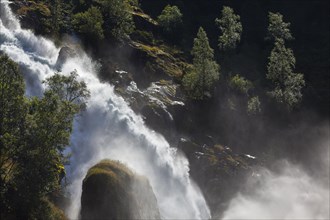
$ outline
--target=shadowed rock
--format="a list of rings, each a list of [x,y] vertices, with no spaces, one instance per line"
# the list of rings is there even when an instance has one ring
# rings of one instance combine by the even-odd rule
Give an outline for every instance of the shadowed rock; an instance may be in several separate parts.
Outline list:
[[[76,54],[75,50],[69,47],[65,46],[61,48],[56,62],[55,66],[57,70],[61,70],[61,69],[63,65],[67,60],[68,59],[73,57],[77,55]]]
[[[81,201],[81,220],[114,219],[160,219],[160,215],[156,198],[150,185],[148,180],[145,177],[134,174],[129,168],[117,161],[103,160],[91,168],[90,168],[83,182],[83,189]]]

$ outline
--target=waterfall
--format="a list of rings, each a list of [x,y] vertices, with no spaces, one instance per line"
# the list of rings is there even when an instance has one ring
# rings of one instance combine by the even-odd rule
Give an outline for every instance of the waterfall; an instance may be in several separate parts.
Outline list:
[[[80,53],[78,57],[67,60],[62,69],[62,74],[67,74],[76,69],[80,79],[86,82],[91,93],[91,97],[88,103],[86,111],[80,116],[75,119],[73,132],[71,138],[71,145],[69,149],[72,153],[70,164],[67,168],[69,185],[68,190],[71,197],[71,204],[66,211],[70,219],[77,219],[79,216],[82,181],[87,172],[88,168],[102,159],[107,158],[118,160],[122,162],[139,174],[144,175],[148,178],[157,198],[162,218],[167,219],[203,219],[210,218],[210,212],[201,192],[189,177],[189,163],[185,157],[177,153],[175,148],[171,148],[163,136],[146,127],[142,118],[134,113],[123,99],[114,93],[114,88],[110,84],[100,82],[96,74],[97,65],[84,53]],[[6,54],[20,65],[26,82],[26,94],[30,96],[42,96],[43,87],[41,81],[55,73],[54,67],[60,50],[51,41],[34,35],[32,31],[22,29],[18,20],[12,12],[9,6],[9,1],[0,0],[0,51]]]

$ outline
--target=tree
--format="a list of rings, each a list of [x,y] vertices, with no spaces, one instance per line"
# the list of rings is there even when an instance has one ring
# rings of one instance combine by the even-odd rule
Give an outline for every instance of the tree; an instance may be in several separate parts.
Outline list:
[[[0,91],[2,108],[0,110],[1,117],[0,120],[0,151],[1,149],[0,162],[1,173],[0,192],[1,200],[0,205],[3,214],[13,216],[17,219],[30,219],[39,218],[42,210],[42,216],[45,216],[44,210],[47,205],[44,200],[48,194],[59,189],[64,170],[64,158],[63,151],[69,143],[73,120],[75,115],[86,105],[86,101],[89,96],[89,92],[86,87],[85,83],[76,81],[77,76],[76,72],[71,73],[70,76],[60,76],[57,74],[45,81],[48,85],[42,98],[35,97],[31,98],[24,97],[24,83],[16,64],[7,57],[0,57]]]
[[[163,10],[160,15],[159,15],[157,20],[160,25],[165,31],[166,32],[171,32],[176,30],[182,23],[182,16],[183,16],[179,8],[176,6],[167,5]]]
[[[274,46],[268,59],[269,60],[267,68],[267,78],[272,81],[274,89],[268,93],[278,101],[278,102],[283,103],[290,109],[296,105],[301,101],[302,97],[301,89],[304,87],[305,83],[304,79],[303,74],[299,73],[294,73],[293,71],[295,67],[296,61],[292,50],[285,47],[285,40],[289,40],[293,39],[289,28],[291,24],[283,22],[283,16],[279,13],[273,13],[269,12],[269,17],[268,36],[274,40]]]
[[[241,39],[242,29],[243,31],[242,26],[240,20],[240,16],[235,14],[232,8],[225,6],[224,6],[221,13],[221,19],[217,18],[215,21],[221,31],[221,35],[219,37],[219,43],[218,45],[220,49],[224,50],[228,50],[235,49],[237,45],[237,43],[239,43]]]
[[[24,121],[27,111],[24,95],[25,88],[23,79],[19,72],[18,66],[6,56],[0,56],[0,129],[0,209],[5,210],[9,208],[8,202],[8,198],[6,195],[10,187],[11,179],[15,174],[15,167],[17,163],[17,155],[21,148],[21,140],[17,137],[21,136],[24,131],[25,125]]]
[[[214,61],[214,50],[210,47],[207,35],[201,26],[194,41],[194,44],[191,53],[193,57],[193,67],[191,71],[184,76],[183,81],[183,85],[189,96],[194,99],[202,99],[206,96],[210,96],[210,92],[215,82],[219,79],[220,69],[219,65]]]
[[[129,38],[129,35],[134,31],[135,27],[133,20],[132,12],[132,3],[134,6],[134,2],[127,0],[95,0],[101,7],[102,12],[104,16],[104,20],[105,32],[116,39],[122,41]]]
[[[293,72],[295,65],[296,61],[292,50],[286,48],[283,39],[278,39],[275,41],[275,45],[268,59],[269,59],[267,70],[267,79],[271,80],[274,86],[273,90],[270,93],[271,96],[275,98],[278,102],[286,104],[290,108],[296,105],[301,101],[302,97],[301,90],[305,84],[303,74]]]
[[[83,81],[79,82],[77,79],[78,74],[76,70],[75,70],[71,72],[69,76],[60,75],[59,73],[54,74],[53,76],[49,78],[44,81],[48,86],[48,91],[47,89],[46,94],[50,92],[56,94],[60,99],[60,100],[75,104],[79,109],[80,110],[84,110],[86,106],[86,99],[90,97],[90,93],[85,82]]]
[[[283,15],[282,15],[279,13],[275,13],[269,12],[268,16],[269,20],[268,31],[268,38],[272,39],[273,40],[283,39],[284,40],[292,40],[293,38],[289,28],[290,28],[290,23],[285,23],[283,20]]]
[[[92,6],[91,8],[84,12],[78,13],[73,16],[73,20],[72,23],[75,30],[80,33],[85,34],[89,37],[95,39],[103,39],[104,37],[104,33],[102,25],[103,25],[104,21],[103,22],[103,17],[100,11],[97,7]]]

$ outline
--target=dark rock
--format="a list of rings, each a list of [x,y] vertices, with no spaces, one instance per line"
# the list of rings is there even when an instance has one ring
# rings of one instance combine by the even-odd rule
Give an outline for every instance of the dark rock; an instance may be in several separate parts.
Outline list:
[[[177,119],[181,122],[180,118],[185,114],[186,110],[183,101],[183,97],[177,95],[177,89],[180,86],[172,81],[161,80],[156,82],[151,83],[146,89],[142,90],[139,89],[134,81],[130,81],[130,85],[128,86],[124,83],[115,83],[121,80],[116,80],[114,83],[116,87],[116,92],[123,96],[130,105],[133,110],[140,113],[145,119],[146,125],[148,125],[151,129],[155,130],[165,136],[167,140],[171,142],[175,140],[177,135],[177,126],[176,121]]]
[[[61,48],[56,62],[55,66],[57,70],[61,70],[61,69],[63,65],[67,60],[68,59],[73,57],[77,55],[76,54],[75,50],[69,47],[65,46]]]
[[[198,184],[202,190],[206,200],[211,210],[213,218],[220,218],[222,213],[226,208],[230,200],[240,188],[243,182],[241,180],[245,179],[247,175],[251,175],[253,172],[253,166],[257,164],[256,158],[250,155],[240,155],[236,154],[228,147],[217,144],[215,145],[209,146],[205,144],[199,144],[185,138],[181,138],[178,145],[178,149],[185,153],[190,163],[190,171],[192,177]],[[213,141],[211,137],[208,137],[209,144]]]
[[[134,174],[133,172],[124,165],[119,162],[108,160],[104,160],[90,168],[83,182],[83,189],[81,201],[81,220],[128,219],[160,219],[160,215],[156,198],[148,181],[145,177]]]
[[[140,8],[136,8],[132,13],[135,25],[137,29],[149,31],[157,31],[159,24],[158,26],[158,22],[153,19],[147,14],[144,13]]]

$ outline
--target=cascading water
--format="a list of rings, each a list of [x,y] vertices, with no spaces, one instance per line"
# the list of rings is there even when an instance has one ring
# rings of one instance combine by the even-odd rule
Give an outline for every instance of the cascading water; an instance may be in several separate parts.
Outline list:
[[[68,168],[68,180],[70,184],[68,188],[71,198],[71,206],[66,210],[70,219],[77,219],[79,215],[81,190],[82,181],[89,167],[104,158],[108,158],[121,161],[137,172],[148,177],[156,196],[162,217],[173,219],[185,219],[210,218],[210,211],[199,189],[189,178],[189,165],[187,159],[177,153],[175,149],[170,147],[163,137],[146,127],[141,117],[135,114],[129,107],[122,98],[117,96],[110,85],[99,81],[96,75],[95,64],[86,54],[82,53],[78,57],[70,59],[64,64],[62,69],[63,75],[77,69],[80,79],[86,82],[91,93],[86,112],[76,119],[71,140],[71,148],[72,154],[70,166]],[[0,0],[0,50],[17,62],[22,67],[27,86],[27,95],[41,95],[43,88],[40,82],[54,73],[54,67],[59,51],[50,40],[35,36],[32,31],[21,29],[19,22],[10,9],[8,1]]]

